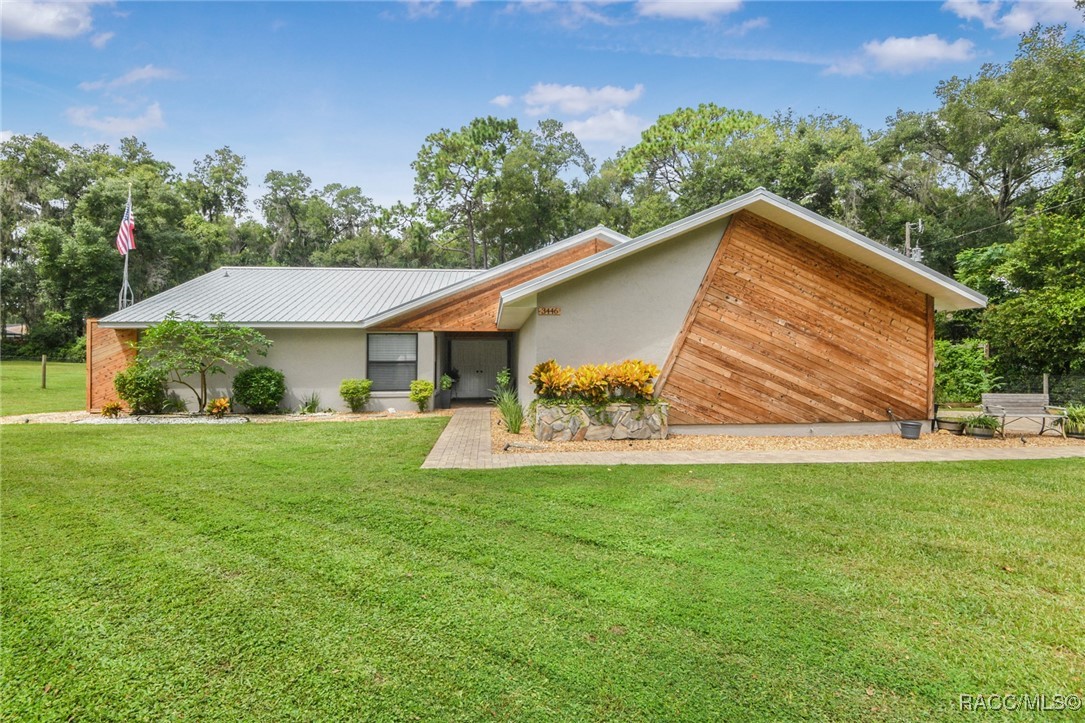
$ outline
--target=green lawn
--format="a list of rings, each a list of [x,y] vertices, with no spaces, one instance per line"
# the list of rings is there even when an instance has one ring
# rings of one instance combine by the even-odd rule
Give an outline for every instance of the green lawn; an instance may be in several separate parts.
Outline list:
[[[417,468],[445,421],[434,418],[385,422],[184,427],[16,426],[2,429],[3,459],[3,718],[15,720],[288,720],[372,719],[659,720],[956,720],[959,693],[1080,693],[1085,686],[1085,471],[1082,461],[890,465],[559,468],[486,472],[422,471]]]
[[[41,361],[2,361],[0,365],[0,416],[6,415],[79,410],[86,408],[86,364],[74,363],[49,362],[47,366],[47,389],[41,389]]]

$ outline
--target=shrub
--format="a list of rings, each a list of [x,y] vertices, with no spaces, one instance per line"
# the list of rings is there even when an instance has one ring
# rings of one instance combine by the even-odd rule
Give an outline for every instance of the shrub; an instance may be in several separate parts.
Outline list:
[[[601,405],[613,400],[626,400],[645,402],[651,401],[654,391],[653,380],[661,372],[656,365],[638,360],[627,360],[617,364],[583,365],[578,368],[562,367],[553,360],[548,360],[537,365],[529,377],[539,398],[550,400],[574,400],[593,405]]]
[[[101,409],[101,413],[104,417],[115,418],[119,416],[123,409],[122,405],[118,402],[112,401],[102,405]]]
[[[368,379],[347,379],[342,381],[339,391],[340,395],[348,405],[351,411],[355,413],[363,412],[370,398],[371,394],[372,381]]]
[[[508,431],[514,434],[520,434],[525,416],[525,411],[519,400],[515,390],[505,388],[496,391],[492,400],[499,412]]]
[[[314,391],[307,397],[303,399],[298,411],[301,414],[314,414],[319,411],[320,403],[320,397],[318,392]]]
[[[992,373],[992,360],[987,357],[983,341],[975,339],[968,339],[956,344],[946,341],[935,341],[935,399],[938,403],[955,402],[979,402],[982,394],[992,391],[999,386],[1000,379]]]
[[[207,413],[217,418],[223,417],[226,413],[230,411],[231,402],[228,397],[221,397],[210,400],[206,408]]]
[[[167,376],[165,372],[149,366],[137,360],[126,369],[116,375],[114,379],[114,386],[119,396],[134,414],[158,414],[162,412],[167,401],[166,384]]]
[[[511,383],[512,381],[511,372],[508,368],[504,368],[496,374],[496,379],[497,387],[498,391],[511,389]]]
[[[440,390],[445,391],[451,390],[454,384],[454,380],[452,376],[448,374],[443,374],[440,379]]]
[[[570,367],[561,367],[552,359],[537,364],[528,379],[533,383],[536,396],[546,399],[563,399],[569,396],[573,385],[574,373]]]
[[[285,393],[285,377],[281,371],[265,366],[258,366],[245,369],[237,374],[232,385],[235,401],[247,407],[254,413],[265,414],[276,411]]]
[[[77,338],[73,342],[62,349],[59,354],[58,360],[66,362],[75,362],[77,363],[86,361],[86,336],[82,335]]]
[[[435,390],[434,384],[427,380],[416,379],[410,383],[409,399],[417,405],[419,412],[425,412],[427,405]]]

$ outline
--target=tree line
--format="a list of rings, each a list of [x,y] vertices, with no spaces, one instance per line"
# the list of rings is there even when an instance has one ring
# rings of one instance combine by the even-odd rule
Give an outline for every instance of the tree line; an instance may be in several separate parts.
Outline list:
[[[304,172],[270,171],[263,180],[263,196],[249,199],[245,159],[225,146],[197,160],[186,174],[155,156],[144,142],[125,137],[117,148],[61,146],[43,135],[16,135],[0,146],[0,175],[3,252],[0,267],[3,323],[29,325],[34,353],[54,352],[76,342],[85,319],[114,311],[123,260],[112,244],[130,186],[136,211],[138,251],[131,256],[130,274],[138,300],[223,265],[283,265],[486,268],[600,223],[634,236],[761,186],[897,249],[902,249],[905,224],[923,221],[916,258],[992,297],[992,306],[983,313],[960,313],[939,319],[940,339],[989,339],[1004,371],[1085,372],[1085,38],[1061,26],[1036,28],[1022,36],[1015,58],[1005,63],[984,65],[974,76],[945,79],[935,89],[938,105],[933,111],[900,110],[879,130],[865,129],[846,117],[830,114],[802,116],[789,111],[767,116],[708,103],[662,115],[633,146],[598,164],[559,122],[548,118],[527,129],[514,119],[476,118],[458,130],[442,129],[426,137],[414,162],[414,199],[382,208],[358,187],[333,183],[318,189]]]

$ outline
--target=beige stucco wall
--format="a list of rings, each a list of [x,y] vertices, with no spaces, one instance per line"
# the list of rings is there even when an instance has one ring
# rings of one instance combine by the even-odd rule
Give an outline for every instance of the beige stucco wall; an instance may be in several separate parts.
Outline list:
[[[282,404],[284,409],[296,410],[305,398],[314,392],[320,395],[320,409],[348,410],[338,391],[343,378],[366,378],[366,333],[356,329],[275,329],[260,329],[273,343],[266,357],[254,356],[251,363],[279,369],[284,373],[287,389]],[[434,381],[435,357],[434,333],[429,332],[418,333],[418,378]],[[409,410],[414,409],[405,392],[374,392],[369,405],[370,410],[398,409]],[[209,398],[232,395],[231,387],[234,372],[231,368],[226,375],[216,375],[209,379]],[[183,385],[171,384],[171,390],[177,391],[188,404],[190,411],[196,411],[194,394]],[[198,379],[188,381],[198,388]]]
[[[534,397],[534,387],[528,379],[534,366],[538,361],[536,354],[536,341],[535,337],[536,317],[530,316],[517,333],[515,340],[515,373],[517,384],[517,390],[521,403],[526,406]]]
[[[699,286],[726,227],[725,219],[608,265],[539,294],[537,302],[539,307],[561,307],[559,316],[533,316],[525,326],[532,324],[533,349],[527,349],[518,358],[521,397],[528,402],[532,397],[529,388],[524,396],[526,377],[522,370],[551,357],[563,365],[575,366],[586,363],[614,362],[634,358],[663,365],[680,330]]]

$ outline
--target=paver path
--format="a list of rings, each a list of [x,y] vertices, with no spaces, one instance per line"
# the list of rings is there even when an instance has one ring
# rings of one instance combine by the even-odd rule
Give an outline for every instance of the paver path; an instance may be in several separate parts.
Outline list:
[[[423,464],[422,468],[505,468],[531,466],[648,464],[678,465],[705,464],[829,463],[923,462],[942,461],[1011,460],[1046,459],[1071,457],[1085,458],[1085,446],[1004,448],[948,449],[819,450],[791,450],[750,452],[722,450],[606,452],[538,452],[493,455],[491,451],[490,412],[488,408],[456,409],[451,420]]]

